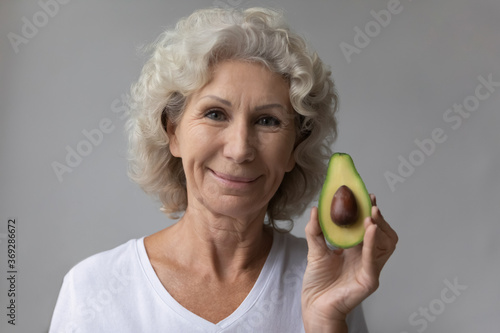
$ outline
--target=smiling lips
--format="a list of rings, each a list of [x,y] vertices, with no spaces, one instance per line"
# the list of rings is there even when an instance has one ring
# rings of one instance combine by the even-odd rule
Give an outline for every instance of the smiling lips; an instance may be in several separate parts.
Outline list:
[[[243,177],[235,176],[227,174],[220,173],[210,169],[211,173],[219,180],[225,184],[234,186],[239,187],[251,184],[252,183],[258,179],[260,177]]]

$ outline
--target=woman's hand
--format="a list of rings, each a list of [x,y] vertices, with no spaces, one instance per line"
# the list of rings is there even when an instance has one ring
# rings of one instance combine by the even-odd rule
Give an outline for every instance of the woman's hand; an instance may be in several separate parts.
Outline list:
[[[376,199],[374,195],[370,195],[373,205],[371,215],[364,220],[365,232],[363,243],[349,249],[340,249],[332,250],[328,248],[318,221],[317,207],[313,207],[309,221],[305,229],[308,246],[308,262],[303,281],[302,294],[302,314],[306,332],[347,332],[345,321],[347,314],[378,288],[380,272],[395,249],[398,238],[397,234],[384,219],[376,205]]]

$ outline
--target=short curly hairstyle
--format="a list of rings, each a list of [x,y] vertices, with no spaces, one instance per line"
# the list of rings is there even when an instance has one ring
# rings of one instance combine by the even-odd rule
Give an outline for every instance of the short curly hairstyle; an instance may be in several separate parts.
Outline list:
[[[296,163],[293,170],[285,174],[282,182],[267,206],[268,224],[279,230],[276,220],[286,220],[292,223],[292,217],[300,215],[319,192],[324,178],[327,160],[331,153],[331,146],[337,135],[335,114],[338,107],[338,97],[329,69],[299,35],[290,30],[281,11],[263,8],[233,9],[210,8],[196,11],[186,18],[181,19],[174,29],[165,31],[147,50],[152,54],[144,66],[139,79],[132,87],[130,102],[130,116],[126,125],[129,135],[129,176],[147,193],[157,197],[163,205],[161,210],[172,218],[185,211],[187,204],[186,182],[181,160],[171,154],[166,130],[166,122],[178,123],[190,96],[210,81],[215,65],[224,61],[235,60],[258,62],[285,78],[290,86],[290,101],[295,111],[297,140],[294,153]]]

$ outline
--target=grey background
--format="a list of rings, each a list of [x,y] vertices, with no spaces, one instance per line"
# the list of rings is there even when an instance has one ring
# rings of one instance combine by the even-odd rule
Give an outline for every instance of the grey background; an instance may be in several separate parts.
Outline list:
[[[383,0],[361,1],[252,1],[236,0],[204,1],[71,1],[44,15],[40,4],[52,1],[2,1],[0,5],[0,265],[0,331],[5,332],[43,332],[47,330],[63,276],[77,262],[92,254],[114,247],[128,240],[152,233],[172,223],[158,210],[159,206],[126,178],[126,148],[120,99],[138,76],[144,59],[137,55],[137,47],[155,40],[159,33],[196,9],[213,5],[246,7],[260,5],[284,8],[291,26],[305,37],[331,67],[340,95],[339,138],[333,150],[350,153],[369,190],[377,195],[382,212],[401,236],[397,251],[383,270],[380,289],[365,302],[365,311],[370,332],[498,332],[500,301],[499,275],[500,227],[498,211],[500,183],[499,122],[500,87],[496,87],[458,127],[443,118],[454,105],[472,101],[481,76],[500,83],[500,3],[496,0],[401,0],[397,13],[378,31],[371,11],[379,12],[396,2]],[[7,325],[6,223],[9,216],[17,219],[17,326]],[[65,164],[68,146],[74,149],[86,138],[81,131],[95,129],[103,119],[109,119],[112,128],[81,162],[58,180],[52,166],[53,161]],[[341,51],[342,42],[355,46],[356,27],[364,31],[366,26],[372,29],[369,43],[348,59]],[[10,32],[22,37],[23,17],[32,23],[36,19],[41,27],[15,50],[8,38]],[[419,164],[391,189],[385,175],[388,171],[397,175],[401,157]],[[446,137],[428,156],[419,152],[415,140],[429,139],[437,127]],[[296,220],[294,234],[303,236],[308,214]],[[468,287],[453,294],[446,286],[446,281]],[[428,320],[418,312],[430,307]],[[484,95],[489,91],[483,87],[479,91]]]

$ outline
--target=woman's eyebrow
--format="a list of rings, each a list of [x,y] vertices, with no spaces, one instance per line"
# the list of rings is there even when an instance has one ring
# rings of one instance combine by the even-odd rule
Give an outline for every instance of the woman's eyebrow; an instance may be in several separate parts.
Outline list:
[[[270,103],[272,104],[267,104],[255,107],[255,111],[260,111],[268,109],[278,108],[283,110],[283,111],[287,112],[287,108],[281,104],[277,103]],[[199,99],[209,98],[214,99],[228,106],[232,106],[231,102],[229,101],[214,95],[207,95],[202,97]]]
[[[274,104],[268,104],[260,106],[258,106],[254,109],[257,111],[261,111],[267,109],[279,108],[286,112],[287,110],[287,108],[286,107],[282,105],[277,103],[272,103]]]
[[[228,106],[232,106],[231,102],[222,98],[218,97],[214,95],[208,95],[201,97],[200,100],[206,98],[211,98],[216,100]]]

